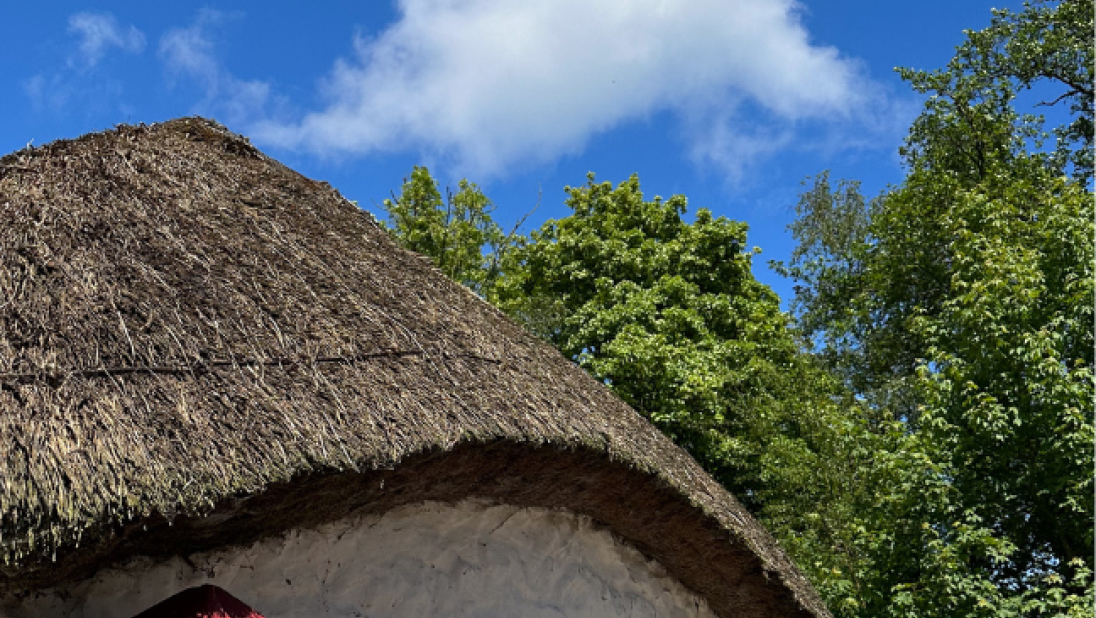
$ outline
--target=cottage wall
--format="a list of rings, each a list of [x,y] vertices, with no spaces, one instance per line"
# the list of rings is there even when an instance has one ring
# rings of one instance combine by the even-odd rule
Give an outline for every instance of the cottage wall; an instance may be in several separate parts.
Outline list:
[[[350,519],[315,530],[298,531],[242,549],[192,556],[155,565],[143,559],[68,588],[56,590],[16,607],[0,607],[0,618],[63,616],[71,618],[128,618],[180,590],[205,583],[216,584],[270,618],[384,618],[461,616],[530,618],[593,617],[676,617],[707,618],[713,615],[704,602],[665,575],[661,568],[587,519],[568,512],[467,502],[456,505],[429,503],[401,508],[382,515]]]

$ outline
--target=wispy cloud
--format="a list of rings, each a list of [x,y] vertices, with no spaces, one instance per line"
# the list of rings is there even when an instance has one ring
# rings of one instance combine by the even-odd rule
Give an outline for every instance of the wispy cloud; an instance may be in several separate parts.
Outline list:
[[[22,84],[23,91],[30,101],[33,109],[40,111],[48,109],[57,110],[63,108],[69,98],[70,93],[67,84],[63,83],[60,76],[56,74],[47,77],[45,74],[36,74]]]
[[[799,123],[848,121],[867,106],[867,80],[855,63],[832,48],[812,44],[793,0],[524,0],[401,0],[399,21],[374,38],[357,38],[353,57],[338,60],[322,85],[327,104],[293,123],[262,122],[252,133],[266,143],[327,153],[360,153],[412,149],[443,158],[480,175],[494,174],[516,163],[534,164],[580,151],[592,136],[627,122],[665,111],[677,112],[698,161],[735,168],[747,157],[783,147]],[[753,124],[760,113],[772,126],[760,132]],[[744,117],[740,112],[743,105],[756,112]]]
[[[108,51],[115,48],[128,53],[141,53],[146,43],[144,34],[131,24],[128,28],[121,27],[115,18],[109,13],[80,12],[69,16],[67,32],[77,38],[79,55],[70,60],[70,66],[74,65],[83,68],[90,68],[98,64]]]
[[[258,80],[243,80],[236,77],[225,67],[218,57],[211,31],[220,26],[229,16],[213,10],[206,9],[201,11],[195,21],[189,27],[170,30],[161,38],[158,53],[173,78],[184,77],[193,80],[204,93],[204,98],[198,107],[212,113],[223,114],[228,122],[253,121],[260,117],[270,98],[270,88],[268,83]]]
[[[131,55],[142,54],[146,43],[144,34],[133,25],[123,26],[109,13],[80,12],[69,16],[66,31],[70,38],[70,47],[65,50],[65,61],[54,69],[37,73],[20,84],[33,109],[55,113],[70,113],[78,100],[84,113],[115,106],[126,107],[121,101],[124,89],[109,63],[103,60],[112,52],[121,52]]]
[[[797,137],[795,123],[744,118],[732,104],[718,109],[695,110],[685,114],[682,125],[689,157],[701,167],[717,169],[732,184],[739,182],[754,165],[796,145]]]

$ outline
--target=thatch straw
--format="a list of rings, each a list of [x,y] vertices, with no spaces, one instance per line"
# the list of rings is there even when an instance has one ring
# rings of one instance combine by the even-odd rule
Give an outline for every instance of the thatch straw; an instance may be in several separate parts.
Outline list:
[[[684,453],[581,370],[430,266],[427,260],[398,248],[370,218],[328,186],[287,169],[214,122],[190,117],[153,126],[133,126],[17,152],[0,159],[0,554],[0,596],[63,583],[129,557],[204,550],[423,499],[487,498],[517,504],[562,507],[590,515],[651,556],[724,616],[829,615],[809,585],[753,519]]]

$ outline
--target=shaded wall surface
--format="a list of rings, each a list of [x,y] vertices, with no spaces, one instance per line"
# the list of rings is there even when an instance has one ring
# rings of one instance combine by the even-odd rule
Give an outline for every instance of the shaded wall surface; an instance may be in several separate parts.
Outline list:
[[[16,607],[0,608],[0,617],[128,618],[185,588],[208,583],[220,586],[269,618],[290,617],[370,618],[436,616],[524,617],[713,617],[706,604],[664,573],[661,567],[586,518],[564,511],[467,501],[454,505],[431,502],[400,508],[381,515],[348,518],[313,530],[297,530],[244,547],[157,562],[142,558],[81,583],[51,590]]]

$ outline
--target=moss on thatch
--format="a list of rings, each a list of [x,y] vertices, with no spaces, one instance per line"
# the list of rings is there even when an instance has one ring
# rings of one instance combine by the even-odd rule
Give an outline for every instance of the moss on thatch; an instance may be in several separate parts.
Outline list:
[[[287,169],[214,122],[188,117],[152,126],[132,126],[16,152],[0,161],[0,596],[64,583],[130,557],[204,550],[419,500],[479,497],[517,504],[562,507],[588,514],[658,561],[724,616],[828,615],[810,586],[752,518],[684,453],[584,372],[433,268],[427,260],[398,248],[373,220],[328,186]]]

